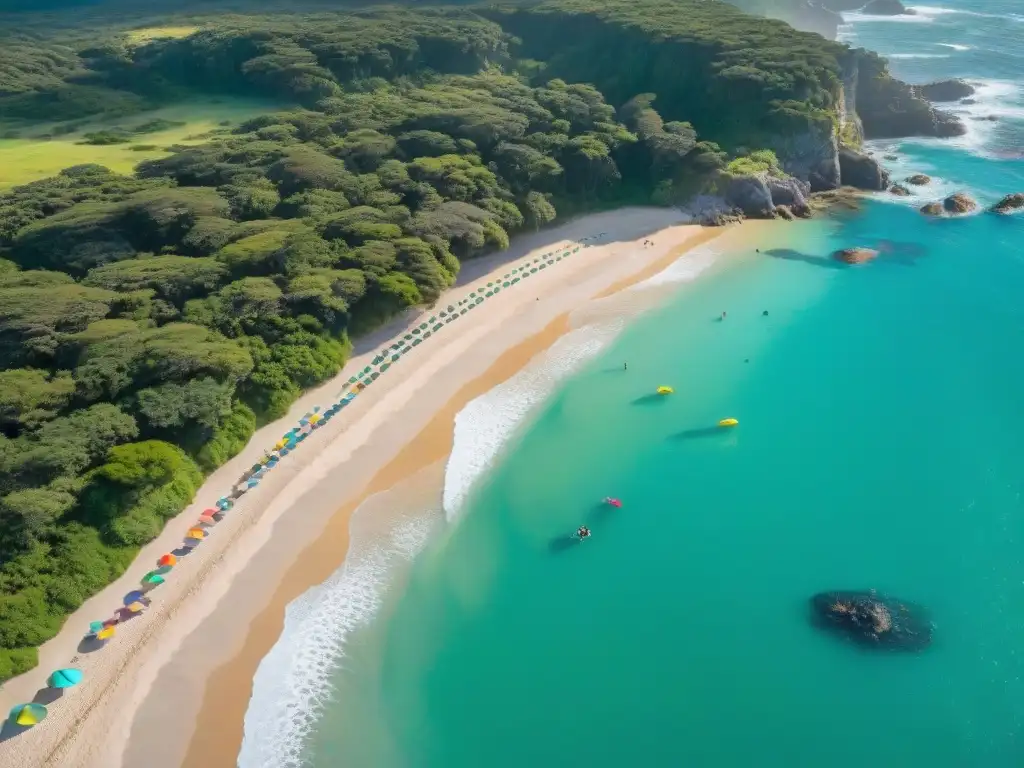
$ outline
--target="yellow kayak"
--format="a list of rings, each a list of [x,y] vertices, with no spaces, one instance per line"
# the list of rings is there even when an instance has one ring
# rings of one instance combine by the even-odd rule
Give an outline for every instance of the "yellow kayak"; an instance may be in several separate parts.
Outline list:
[[[723,427],[733,427],[738,425],[738,420],[734,418],[726,418],[718,421],[718,426]]]
[[[674,388],[667,386],[659,386],[656,391],[660,395],[665,395],[674,393]]]

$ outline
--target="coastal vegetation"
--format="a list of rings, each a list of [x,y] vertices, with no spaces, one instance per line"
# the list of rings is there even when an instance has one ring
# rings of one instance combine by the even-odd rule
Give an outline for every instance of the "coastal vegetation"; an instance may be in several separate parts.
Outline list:
[[[83,24],[44,28],[29,15],[0,29],[0,118],[11,143],[49,133],[49,146],[76,147],[66,167],[0,193],[0,681],[34,666],[37,646],[55,634],[68,614],[126,568],[141,547],[190,501],[205,475],[242,449],[258,425],[280,417],[302,391],[337,374],[351,350],[351,340],[413,306],[433,304],[456,278],[462,261],[507,247],[512,234],[539,229],[563,214],[631,202],[677,203],[737,175],[785,176],[786,159],[768,150],[783,136],[834,130],[848,48],[712,0],[556,0],[530,5],[437,9],[425,7],[273,13],[266,5],[240,16],[237,7],[173,14],[126,30],[116,14],[92,13]],[[171,113],[213,99],[264,105],[237,120]]]

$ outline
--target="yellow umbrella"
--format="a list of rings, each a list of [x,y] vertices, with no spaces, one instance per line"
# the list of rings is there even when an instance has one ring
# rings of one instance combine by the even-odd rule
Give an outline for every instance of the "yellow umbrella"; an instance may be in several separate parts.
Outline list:
[[[107,640],[115,634],[115,627],[112,625],[105,627],[96,634],[96,638],[100,640]]]
[[[137,601],[132,603],[127,606],[127,610],[133,613],[137,613],[143,610],[146,606],[142,603]]]
[[[11,710],[9,719],[19,726],[28,727],[33,726],[45,719],[48,713],[45,705],[33,703],[18,705]]]
[[[205,530],[201,528],[196,527],[191,529],[190,529],[186,535],[186,538],[201,539],[205,538],[207,534]]]

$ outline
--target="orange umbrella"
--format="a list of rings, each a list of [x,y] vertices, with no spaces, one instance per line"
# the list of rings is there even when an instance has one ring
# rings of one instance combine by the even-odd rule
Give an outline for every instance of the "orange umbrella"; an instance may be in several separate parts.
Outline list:
[[[159,558],[158,562],[158,566],[172,566],[176,565],[177,559],[175,555],[168,553]]]

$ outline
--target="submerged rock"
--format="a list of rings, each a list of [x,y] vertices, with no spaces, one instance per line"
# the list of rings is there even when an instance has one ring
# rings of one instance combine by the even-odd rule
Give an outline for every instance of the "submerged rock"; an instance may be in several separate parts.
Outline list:
[[[924,84],[916,87],[916,92],[926,99],[933,102],[951,102],[975,95],[975,88],[962,79],[951,79]]]
[[[910,184],[920,186],[929,184],[931,182],[931,178],[924,174],[915,174],[906,178],[905,181]]]
[[[972,105],[977,104],[977,100],[972,98],[960,99],[960,103],[964,105]]]
[[[993,212],[1001,214],[1008,214],[1019,210],[1024,209],[1024,193],[1013,193],[1005,196],[989,209]]]
[[[926,204],[919,209],[920,213],[930,216],[942,216],[944,212],[943,204],[940,202],[932,202]]]
[[[895,184],[890,188],[889,192],[896,196],[908,196],[911,194],[909,189],[899,184]]]
[[[861,153],[846,147],[841,147],[838,154],[842,184],[866,190],[881,191],[887,188],[889,179],[888,174],[876,160]]]
[[[914,15],[915,11],[907,8],[898,0],[870,0],[861,10],[862,13],[873,15],[895,16],[896,15]]]
[[[882,158],[888,161],[897,161],[899,160],[899,156],[895,154],[885,154]]]
[[[898,599],[879,595],[873,591],[830,591],[816,594],[811,599],[812,618],[817,626],[836,632],[857,643],[880,649],[920,651],[931,643],[933,627],[922,608]]]
[[[955,215],[960,215],[972,212],[978,208],[977,204],[971,197],[964,193],[956,193],[946,198],[943,202],[943,208],[948,212]]]
[[[854,247],[840,250],[833,253],[833,258],[838,261],[848,264],[862,264],[875,258],[880,254],[877,250],[861,247]]]

